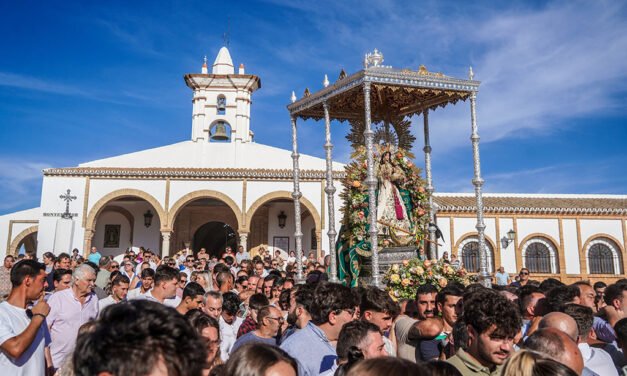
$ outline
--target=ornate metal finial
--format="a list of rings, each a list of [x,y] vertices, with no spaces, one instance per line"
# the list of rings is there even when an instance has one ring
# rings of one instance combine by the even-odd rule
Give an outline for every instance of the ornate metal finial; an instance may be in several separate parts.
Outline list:
[[[382,53],[375,48],[373,52],[371,53],[367,53],[365,56],[364,64],[364,68],[368,68],[370,66],[379,67],[384,60],[384,57]]]
[[[325,88],[329,86],[329,82],[327,74],[324,75],[323,85]]]
[[[427,75],[429,73],[427,68],[426,67],[426,66],[421,64],[419,67],[418,72],[421,75]]]
[[[304,92],[304,93],[303,97],[306,98],[310,96],[311,94],[308,88],[306,88]]]
[[[71,191],[72,190],[68,189],[67,190],[66,194],[58,196],[66,202],[66,206],[65,211],[61,216],[62,218],[67,219],[71,219],[72,215],[69,211],[69,204],[71,201],[76,199],[78,197],[70,195]]]
[[[292,91],[291,98],[290,98],[292,103],[296,103],[294,102],[298,99],[297,98],[294,91]]]
[[[468,76],[469,80],[473,80],[474,78],[474,73],[471,65],[469,68],[469,71]]]
[[[346,78],[347,75],[345,71],[343,70],[345,69],[342,69],[339,75],[338,80],[342,80],[342,79]]]
[[[208,58],[207,60],[207,55],[204,55],[204,59],[203,59],[205,66],[207,64]]]

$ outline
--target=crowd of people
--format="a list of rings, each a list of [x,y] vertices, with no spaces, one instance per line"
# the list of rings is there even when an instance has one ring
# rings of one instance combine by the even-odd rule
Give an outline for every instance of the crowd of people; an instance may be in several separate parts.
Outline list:
[[[95,247],[83,259],[77,249],[72,255],[44,253],[41,262],[32,257],[6,256],[0,272],[0,365],[1,375],[286,375],[525,375],[627,375],[627,280],[622,279],[609,286],[601,282],[592,284],[584,280],[568,285],[551,278],[537,282],[524,267],[514,280],[499,275],[492,289],[476,284],[465,286],[452,283],[442,288],[427,284],[418,288],[415,299],[396,301],[385,290],[370,286],[352,288],[328,281],[328,258],[319,261],[310,254],[303,264],[306,281],[295,281],[295,257],[261,252],[253,257],[241,247],[234,253],[229,247],[221,256],[210,256],[204,249],[161,258],[149,250],[129,251],[119,257],[102,256]]]

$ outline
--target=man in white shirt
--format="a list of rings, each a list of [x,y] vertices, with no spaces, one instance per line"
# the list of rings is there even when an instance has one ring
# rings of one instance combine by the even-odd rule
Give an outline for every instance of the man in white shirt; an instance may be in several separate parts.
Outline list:
[[[495,274],[496,284],[500,286],[508,286],[511,281],[509,274],[505,272],[505,270],[503,266],[501,266]]]
[[[44,375],[46,371],[46,363],[43,350],[50,344],[50,337],[44,322],[50,310],[49,306],[43,299],[46,282],[45,266],[33,260],[22,260],[14,265],[11,274],[12,289],[6,301],[0,303],[0,369],[3,376],[22,375]],[[35,300],[39,302],[30,310],[26,309],[28,303]]]
[[[145,269],[141,272],[141,286],[138,287],[129,291],[127,295],[127,300],[137,299],[149,292],[150,289],[152,289],[154,282],[155,271],[149,268]]]
[[[154,280],[154,287],[142,296],[146,299],[151,300],[176,308],[180,303],[181,299],[176,296],[176,290],[179,278],[179,271],[176,269],[165,265],[161,265],[156,269]]]
[[[221,358],[224,362],[228,359],[232,348],[237,338],[237,333],[243,321],[243,319],[237,316],[237,313],[241,302],[236,293],[228,292],[222,295],[222,312],[219,320],[221,344],[220,349]]]
[[[590,307],[577,304],[567,304],[563,309],[564,313],[572,317],[577,323],[579,338],[578,346],[581,352],[584,362],[584,375],[588,375],[619,376],[611,357],[607,352],[599,348],[594,348],[589,345],[590,335],[592,329],[594,313]]]
[[[110,305],[125,301],[128,293],[129,284],[130,282],[128,276],[121,274],[117,274],[114,278],[112,282],[112,291],[110,295],[106,298],[99,300],[99,309],[101,313],[104,309],[104,308]]]
[[[238,251],[236,255],[236,259],[238,266],[244,260],[249,260],[250,258],[250,254],[245,250],[243,246],[240,245],[238,248]]]

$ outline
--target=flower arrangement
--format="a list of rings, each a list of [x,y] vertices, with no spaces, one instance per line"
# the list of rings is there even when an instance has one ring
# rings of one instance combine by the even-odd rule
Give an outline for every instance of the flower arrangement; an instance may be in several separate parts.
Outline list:
[[[415,299],[418,287],[425,284],[431,284],[440,289],[445,287],[452,282],[467,285],[474,281],[474,277],[469,275],[464,268],[457,269],[442,260],[421,260],[418,258],[408,260],[404,260],[401,264],[395,264],[391,266],[384,276],[384,281],[387,286],[387,290],[393,299]]]
[[[353,155],[353,161],[345,167],[346,176],[343,182],[344,189],[341,195],[344,202],[341,210],[344,216],[343,224],[348,231],[340,235],[342,241],[352,244],[366,243],[356,248],[357,252],[362,256],[370,257],[369,251],[368,216],[369,212],[368,207],[368,187],[365,183],[367,175],[367,165],[365,147],[359,146]],[[413,229],[414,244],[420,246],[426,235],[426,230],[428,222],[428,194],[424,188],[425,184],[420,175],[420,169],[412,163],[410,153],[402,149],[397,149],[390,155],[395,165],[401,168],[405,179],[400,182],[398,188],[407,191],[411,205],[410,218],[414,224]],[[390,147],[378,146],[374,156],[376,161],[384,152],[390,151]],[[389,247],[389,240],[381,236],[378,239],[379,249]]]

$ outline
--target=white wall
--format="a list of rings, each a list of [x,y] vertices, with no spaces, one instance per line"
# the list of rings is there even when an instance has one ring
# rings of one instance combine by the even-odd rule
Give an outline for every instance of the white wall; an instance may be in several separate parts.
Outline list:
[[[105,179],[91,179],[90,186],[88,209],[88,215],[95,203],[106,195],[114,191],[124,189],[134,189],[142,191],[151,195],[160,203],[161,207],[164,207],[165,199],[165,189],[166,185],[165,180],[141,180]]]
[[[45,213],[63,213],[65,210],[65,201],[61,200],[59,196],[66,193],[67,189],[71,189],[71,195],[76,196],[76,199],[70,202],[70,212],[78,214],[74,219],[74,233],[72,243],[73,247],[82,250],[83,246],[84,230],[82,227],[83,215],[83,207],[85,195],[85,184],[86,178],[82,177],[67,177],[45,176],[42,185],[41,204],[40,202],[41,214],[39,218],[38,249],[38,256],[47,251],[54,251],[54,244],[56,228],[56,224],[59,217],[46,216]]]
[[[119,213],[107,211],[103,213],[98,217],[98,221],[96,227],[96,231],[92,240],[92,246],[96,246],[102,255],[116,256],[124,252],[124,250],[132,246],[131,239],[130,241],[131,229],[130,224],[126,217]],[[105,225],[119,225],[121,226],[119,242],[119,246],[115,248],[105,248],[104,243]]]
[[[562,219],[562,227],[563,233],[565,261],[566,264],[565,269],[567,274],[580,274],[581,271],[580,266],[579,250],[577,236],[577,228],[575,219]]]
[[[134,226],[133,229],[133,241],[129,244],[130,236],[130,225],[128,219],[120,213],[109,211],[102,212],[97,218],[96,229],[92,243],[100,250],[103,255],[117,255],[121,253],[129,246],[150,248],[154,252],[159,253],[161,245],[160,222],[159,218],[150,204],[144,201],[138,201],[136,202],[117,202],[113,205],[126,209],[133,217]],[[106,224],[121,224],[120,244],[118,248],[103,248],[104,238],[104,230]],[[144,214],[149,208],[154,215],[152,221],[151,226],[147,228],[144,223]]]
[[[559,223],[557,218],[517,218],[517,235],[519,242],[523,242],[526,237],[534,233],[538,233],[548,235],[550,239],[554,240],[556,249],[559,248]]]
[[[516,256],[517,243],[513,240],[506,248],[501,248],[501,257],[500,264],[498,262],[496,267],[500,266],[504,266],[506,272],[511,273],[517,273]],[[513,218],[499,218],[499,237],[494,241],[500,243],[500,238],[507,237],[507,232],[513,229]]]
[[[610,235],[620,243],[622,243],[623,237],[621,220],[611,219],[603,220],[605,219],[581,219],[580,224],[582,246],[594,236],[602,234]]]
[[[195,191],[206,190],[214,190],[226,195],[234,201],[241,210],[242,208],[242,199],[243,181],[217,181],[191,180],[171,180],[170,185],[170,194],[169,203],[171,207],[180,199],[185,195]],[[250,183],[248,186],[248,190],[250,190]]]

